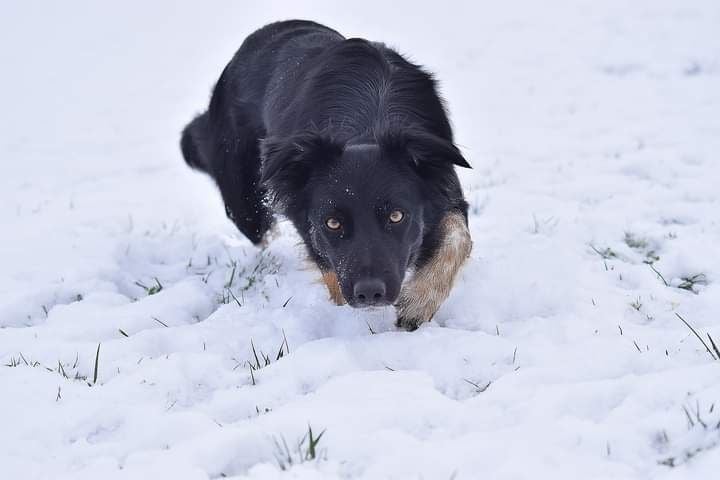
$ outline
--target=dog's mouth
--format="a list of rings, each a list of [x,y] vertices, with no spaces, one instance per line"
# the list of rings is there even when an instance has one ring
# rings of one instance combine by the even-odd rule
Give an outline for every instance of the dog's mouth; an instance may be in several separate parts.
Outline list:
[[[386,299],[374,301],[359,301],[351,297],[350,299],[346,298],[347,304],[354,308],[363,309],[380,309],[394,304],[395,299],[392,300]]]

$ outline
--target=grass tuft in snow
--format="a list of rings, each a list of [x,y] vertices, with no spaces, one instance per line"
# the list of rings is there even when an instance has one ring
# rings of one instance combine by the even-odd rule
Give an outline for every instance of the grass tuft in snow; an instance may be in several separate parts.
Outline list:
[[[623,240],[628,247],[644,255],[643,263],[651,264],[659,260],[660,258],[656,253],[655,249],[651,247],[651,242],[646,238],[638,236],[631,232],[626,231]]]
[[[706,333],[714,352],[715,352],[716,358],[720,360],[720,351],[714,341],[710,334],[711,333]]]
[[[715,343],[709,333],[707,333],[708,338],[710,341],[713,348],[712,350],[707,344],[699,333],[680,315],[676,312],[675,314],[691,331],[695,336],[702,344],[706,350],[713,360],[720,360],[720,352],[717,347]]]
[[[696,401],[694,406],[682,406],[683,413],[687,421],[687,431],[675,441],[675,453],[658,460],[659,464],[673,468],[686,463],[701,453],[706,452],[720,445],[720,420],[712,417],[718,417],[714,413],[714,403],[707,409],[701,408],[700,402]],[[663,452],[670,450],[673,445],[667,433],[664,429],[657,437],[655,441],[656,447]]]
[[[652,263],[648,263],[648,265],[652,271],[656,274],[658,278],[662,281],[665,286],[670,286],[670,285],[666,280],[664,276],[654,267]]]
[[[236,363],[234,370],[244,364],[249,368],[249,371],[252,385],[256,385],[255,372],[270,365],[273,361],[277,361],[286,356],[290,353],[288,342],[284,330],[282,330],[283,337],[277,352],[274,356],[274,360],[270,355],[265,353],[261,350],[256,348],[252,339],[250,341],[252,357],[251,359],[244,362],[240,362],[234,358],[233,359]]]
[[[476,393],[482,393],[486,391],[490,386],[492,382],[490,381],[483,385],[481,385],[478,383],[465,378],[463,378],[464,381],[474,387]]]
[[[229,290],[232,286],[234,281],[237,267],[237,262],[235,261],[231,261],[232,268],[230,276],[230,277],[226,283],[225,284],[225,288]]]
[[[135,285],[136,285],[144,290],[148,296],[158,293],[163,290],[163,286],[157,277],[154,277],[155,285],[148,286],[139,281],[134,281]]]
[[[280,469],[284,471],[289,469],[294,465],[326,457],[326,452],[318,449],[318,446],[326,430],[321,431],[319,435],[315,436],[311,426],[308,424],[308,430],[304,436],[298,441],[295,449],[291,450],[288,445],[284,437],[280,435],[280,440],[273,438],[276,452],[275,457]]]
[[[703,273],[692,274],[678,278],[680,279],[675,278],[669,283],[659,270],[654,267],[653,262],[645,261],[651,269],[663,283],[666,287],[674,287],[695,293],[699,293],[697,286],[704,286],[708,284],[707,276]]]
[[[639,250],[643,250],[648,248],[648,243],[646,239],[641,237],[637,236],[631,232],[626,231],[624,235],[624,241],[628,247]]]
[[[93,385],[97,383],[99,364],[99,359],[100,345],[99,343],[96,351],[95,362],[93,372]]]
[[[534,213],[532,216],[533,220],[533,224],[529,232],[535,235],[540,234],[552,234],[559,223],[559,219],[551,216],[543,219],[538,219]]]
[[[169,328],[169,326],[164,322],[158,318],[154,316],[150,317],[156,322],[166,328]]]
[[[225,267],[231,270],[227,280],[223,284],[222,292],[218,296],[216,301],[220,304],[229,304],[232,300],[240,307],[244,306],[245,300],[244,294],[260,282],[265,276],[276,274],[279,270],[279,263],[276,258],[263,252],[259,257],[257,262],[252,269],[249,270],[245,267],[238,269],[237,261],[230,259]],[[213,270],[203,274],[202,281],[207,284],[210,276]],[[233,292],[233,287],[239,294],[240,299],[237,294]],[[276,286],[280,284],[275,279]]]
[[[602,258],[605,260],[618,258],[618,257],[617,253],[613,251],[610,247],[606,247],[605,249],[600,249],[595,246],[591,244],[590,243],[590,248]]]
[[[67,380],[71,380],[87,382],[87,377],[80,374],[77,370],[79,358],[77,354],[73,364],[63,362],[59,360],[57,362],[57,367],[51,368],[42,364],[36,360],[29,359],[20,351],[17,356],[18,357],[12,356],[4,366],[12,368],[24,366],[35,368],[41,368],[49,372],[55,372]]]
[[[694,293],[699,293],[695,285],[707,285],[707,276],[703,273],[699,273],[697,274],[685,276],[680,278],[680,283],[678,283],[677,288],[678,288],[690,291]]]

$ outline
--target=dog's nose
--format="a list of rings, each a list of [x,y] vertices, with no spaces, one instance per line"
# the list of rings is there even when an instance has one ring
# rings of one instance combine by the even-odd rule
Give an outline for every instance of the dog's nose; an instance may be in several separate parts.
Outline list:
[[[353,288],[353,292],[356,302],[363,305],[377,305],[386,303],[386,283],[379,279],[372,278],[357,281]]]

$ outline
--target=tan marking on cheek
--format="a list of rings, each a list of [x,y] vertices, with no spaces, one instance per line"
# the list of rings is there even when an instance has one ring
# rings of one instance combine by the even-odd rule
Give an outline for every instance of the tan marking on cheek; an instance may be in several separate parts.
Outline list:
[[[462,265],[469,256],[472,248],[472,241],[463,215],[458,212],[451,212],[445,216],[440,226],[441,232],[441,239],[437,250],[433,257],[403,285],[396,307],[398,316],[398,325],[410,330],[431,319],[448,296],[452,288],[455,279]]]
[[[332,301],[339,305],[345,304],[345,300],[343,295],[335,272],[330,271],[322,272],[323,281],[327,288],[330,295]]]

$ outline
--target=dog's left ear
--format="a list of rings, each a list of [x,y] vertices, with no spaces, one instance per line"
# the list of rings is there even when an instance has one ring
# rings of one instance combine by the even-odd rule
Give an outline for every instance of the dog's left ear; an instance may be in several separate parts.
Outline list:
[[[342,153],[342,146],[332,141],[332,139],[316,132],[309,131],[298,133],[289,137],[267,137],[260,142],[261,160],[260,183],[270,191],[275,201],[288,202],[299,192],[306,183],[313,169],[318,163],[336,158]]]
[[[450,164],[466,168],[472,168],[456,146],[452,142],[425,131],[411,129],[404,131],[397,131],[390,133],[380,140],[386,150],[403,152],[408,155],[415,165],[420,168],[425,167],[438,167]]]

